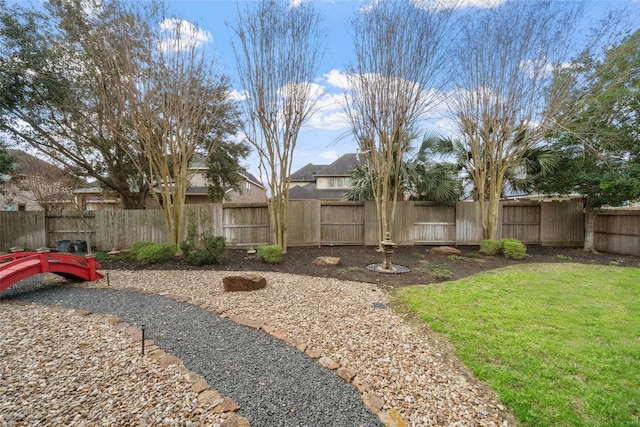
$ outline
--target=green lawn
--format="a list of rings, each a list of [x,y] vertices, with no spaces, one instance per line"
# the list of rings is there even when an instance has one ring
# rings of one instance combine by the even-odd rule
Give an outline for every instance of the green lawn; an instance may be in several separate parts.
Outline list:
[[[509,406],[523,425],[538,426],[640,426],[640,269],[620,267],[561,263],[555,264],[520,265],[476,275],[462,280],[434,285],[403,288],[397,291],[398,296],[434,330],[446,334],[454,345],[459,356],[477,377],[491,385],[504,403]]]

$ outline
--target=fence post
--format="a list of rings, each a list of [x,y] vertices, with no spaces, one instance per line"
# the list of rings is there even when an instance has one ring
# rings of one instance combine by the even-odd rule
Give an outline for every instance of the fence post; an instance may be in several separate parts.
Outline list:
[[[97,276],[95,259],[95,255],[93,254],[86,254],[85,257],[87,263],[87,267],[89,272],[89,281],[95,281],[97,280]]]
[[[40,258],[40,272],[43,273],[49,272],[49,252],[50,252],[49,248],[45,247],[37,248],[37,252]]]

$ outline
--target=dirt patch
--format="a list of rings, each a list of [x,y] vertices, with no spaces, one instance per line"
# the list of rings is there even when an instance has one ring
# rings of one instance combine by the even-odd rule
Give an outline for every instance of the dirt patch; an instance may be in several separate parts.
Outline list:
[[[272,265],[259,260],[253,255],[249,255],[246,250],[230,249],[227,260],[220,265],[199,267],[188,264],[180,256],[170,261],[157,264],[142,265],[134,261],[123,258],[118,258],[101,262],[104,270],[118,269],[138,270],[147,269],[184,269],[210,269],[226,271],[273,271],[364,282],[375,283],[387,288],[416,284],[427,284],[462,278],[480,272],[508,266],[526,263],[548,263],[563,262],[640,267],[640,257],[605,253],[596,254],[582,251],[581,248],[555,247],[544,247],[530,244],[527,249],[527,257],[522,260],[507,259],[500,255],[494,256],[484,256],[478,253],[478,247],[468,246],[460,247],[461,256],[439,256],[429,255],[429,246],[400,247],[395,250],[391,259],[392,263],[408,267],[411,271],[399,274],[379,273],[367,270],[366,265],[380,263],[384,257],[372,246],[290,247],[281,264]],[[341,263],[336,267],[312,265],[312,261],[319,256],[341,257]]]

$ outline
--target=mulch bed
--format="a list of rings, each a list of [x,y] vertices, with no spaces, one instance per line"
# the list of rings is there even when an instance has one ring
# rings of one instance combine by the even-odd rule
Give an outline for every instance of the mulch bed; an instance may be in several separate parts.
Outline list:
[[[383,256],[374,246],[290,247],[282,263],[274,265],[268,264],[248,254],[246,250],[229,249],[227,260],[220,265],[199,267],[188,264],[180,256],[171,261],[155,264],[143,265],[123,257],[101,262],[104,270],[123,269],[135,270],[150,269],[185,270],[211,269],[227,271],[271,271],[366,282],[379,284],[385,287],[395,287],[414,284],[427,284],[462,278],[483,271],[524,263],[542,263],[573,262],[591,264],[614,265],[640,267],[640,257],[634,256],[605,253],[594,254],[575,247],[544,247],[530,244],[527,248],[527,257],[522,260],[507,259],[500,255],[492,256],[480,256],[476,245],[459,247],[462,253],[461,257],[434,256],[428,254],[429,246],[415,246],[399,247],[395,249],[391,259],[392,263],[408,267],[411,271],[399,274],[380,273],[367,270],[365,266],[382,262]],[[342,258],[340,264],[336,267],[312,265],[312,261],[318,256],[329,256]]]

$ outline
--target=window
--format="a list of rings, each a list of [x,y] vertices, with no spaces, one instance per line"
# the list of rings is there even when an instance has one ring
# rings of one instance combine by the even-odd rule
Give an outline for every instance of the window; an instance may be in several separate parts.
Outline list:
[[[346,189],[350,188],[351,184],[351,179],[346,177],[337,177],[335,178],[328,178],[328,188],[333,188]]]
[[[21,211],[26,211],[26,204],[23,203],[19,203],[18,205],[18,209],[16,210]]]

